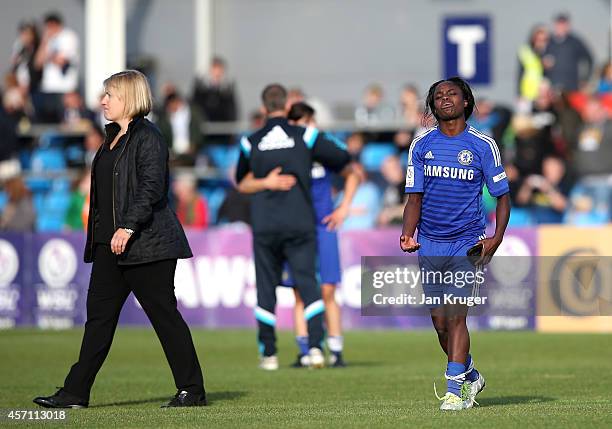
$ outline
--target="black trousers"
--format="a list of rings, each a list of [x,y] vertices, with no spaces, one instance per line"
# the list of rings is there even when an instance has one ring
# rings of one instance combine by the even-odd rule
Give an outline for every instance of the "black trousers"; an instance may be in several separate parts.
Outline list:
[[[263,356],[270,356],[276,354],[275,316],[276,298],[276,288],[281,280],[283,264],[286,260],[290,268],[294,283],[304,303],[309,337],[309,347],[321,348],[323,337],[323,320],[324,306],[321,296],[321,292],[316,277],[316,235],[314,231],[310,233],[281,233],[268,234],[256,233],[253,238],[255,267],[256,271],[257,305],[255,313],[258,324],[258,338]]]
[[[89,400],[90,391],[96,376],[109,352],[122,307],[130,293],[133,292],[150,320],[159,339],[171,368],[177,389],[184,390],[197,394],[204,393],[204,380],[189,329],[178,310],[174,289],[174,279],[176,260],[165,260],[140,265],[120,266],[109,245],[97,244],[94,250],[94,259],[87,299],[87,320],[78,361],[72,367],[64,382],[64,390],[85,400]]]

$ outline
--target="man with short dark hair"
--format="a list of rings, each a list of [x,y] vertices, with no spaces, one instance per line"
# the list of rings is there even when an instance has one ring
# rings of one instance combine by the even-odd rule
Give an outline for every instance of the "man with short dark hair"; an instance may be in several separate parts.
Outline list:
[[[322,352],[324,306],[316,278],[316,226],[315,214],[311,199],[311,172],[313,160],[335,171],[340,171],[348,164],[350,157],[344,148],[327,138],[314,127],[305,128],[288,124],[285,109],[287,93],[284,87],[278,84],[267,85],[262,94],[262,102],[268,118],[265,125],[248,137],[243,137],[240,143],[241,151],[236,174],[239,191],[251,193],[251,215],[257,291],[257,305],[255,313],[258,324],[261,356],[260,368],[268,370],[278,369],[275,329],[276,286],[280,283],[284,261],[288,263],[297,289],[304,303],[308,330],[309,357],[313,367],[321,367],[325,364]],[[253,172],[254,180],[243,181],[249,172]],[[271,184],[268,176],[271,171],[275,180]]]

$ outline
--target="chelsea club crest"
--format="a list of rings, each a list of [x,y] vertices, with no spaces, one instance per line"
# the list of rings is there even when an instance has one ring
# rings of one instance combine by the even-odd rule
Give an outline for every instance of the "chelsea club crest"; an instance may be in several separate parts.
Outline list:
[[[458,159],[459,163],[466,166],[471,164],[472,163],[474,158],[472,152],[468,150],[462,150],[458,155]]]

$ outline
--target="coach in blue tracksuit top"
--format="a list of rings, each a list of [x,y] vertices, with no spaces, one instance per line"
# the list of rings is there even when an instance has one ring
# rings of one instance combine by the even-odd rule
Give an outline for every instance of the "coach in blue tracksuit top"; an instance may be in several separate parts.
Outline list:
[[[451,78],[431,85],[425,106],[438,122],[438,126],[430,129],[415,138],[409,150],[405,192],[410,194],[404,212],[403,230],[399,245],[406,252],[419,251],[419,263],[421,271],[466,274],[475,270],[466,257],[467,251],[479,242],[483,246],[477,266],[488,262],[501,243],[509,218],[510,209],[508,180],[502,165],[500,153],[494,140],[466,124],[474,108],[474,97],[468,84],[460,78]],[[423,291],[430,308],[433,323],[438,334],[440,345],[448,357],[446,374],[448,392],[442,399],[441,410],[459,410],[471,407],[475,402],[475,397],[484,387],[484,379],[474,367],[469,353],[470,341],[466,323],[467,307],[462,300],[474,297],[478,284],[446,284],[423,280]],[[495,235],[488,239],[485,235],[485,214],[482,202],[482,190],[484,183],[497,201]],[[413,237],[418,225],[418,243]]]
[[[311,171],[314,160],[337,172],[341,170],[351,161],[348,153],[326,138],[315,127],[306,128],[290,125],[285,116],[286,91],[281,85],[273,84],[263,90],[262,99],[268,118],[264,127],[241,141],[241,152],[235,178],[238,184],[252,170],[255,179],[264,179],[271,171],[279,167],[284,175],[293,177],[296,183],[287,190],[262,190],[251,195],[251,215],[257,290],[257,306],[255,312],[259,330],[259,341],[263,358],[276,356],[275,317],[276,294],[275,289],[281,280],[283,262],[287,260],[299,292],[305,304],[305,316],[308,321],[309,348],[319,355],[323,337],[323,328],[322,324],[324,307],[316,278],[316,246],[315,215],[311,199]]]

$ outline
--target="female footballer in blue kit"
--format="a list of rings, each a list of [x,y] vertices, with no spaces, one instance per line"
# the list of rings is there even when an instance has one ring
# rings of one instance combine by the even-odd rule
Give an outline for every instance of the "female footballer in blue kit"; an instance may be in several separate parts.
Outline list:
[[[426,114],[434,116],[438,124],[416,137],[409,150],[405,190],[409,198],[404,210],[402,234],[400,238],[400,248],[406,252],[419,252],[419,266],[426,272],[460,273],[475,272],[466,255],[476,244],[481,246],[476,266],[487,264],[501,243],[509,219],[510,209],[508,181],[502,165],[499,150],[494,140],[465,123],[474,110],[474,97],[468,84],[459,77],[435,82],[430,88],[426,100]],[[448,358],[445,376],[447,380],[447,393],[442,399],[441,410],[459,410],[472,407],[476,396],[485,386],[484,377],[475,369],[470,353],[470,338],[466,323],[468,308],[465,299],[473,296],[475,282],[463,286],[442,284],[438,277],[438,283],[423,280],[423,291],[430,308],[431,317],[441,346]],[[487,185],[490,194],[497,198],[495,235],[486,239],[484,209],[482,203],[482,184]],[[413,237],[418,226],[418,241]]]

